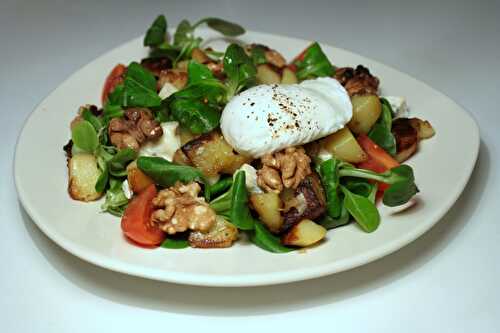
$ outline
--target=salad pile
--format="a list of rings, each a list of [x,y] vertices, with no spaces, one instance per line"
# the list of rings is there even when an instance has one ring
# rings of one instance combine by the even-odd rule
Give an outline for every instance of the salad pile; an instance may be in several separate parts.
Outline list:
[[[328,230],[354,222],[365,232],[374,232],[381,222],[377,206],[378,202],[391,207],[405,204],[419,191],[411,167],[402,163],[416,152],[419,141],[435,134],[432,126],[425,120],[404,117],[406,109],[404,98],[379,96],[379,81],[366,67],[335,67],[315,41],[290,62],[268,45],[231,43],[223,52],[208,47],[195,31],[203,24],[227,37],[238,37],[246,31],[238,25],[218,18],[204,18],[193,24],[184,19],[171,36],[168,32],[166,17],[160,14],[147,30],[142,44],[150,49],[148,57],[137,62],[116,65],[106,78],[102,93],[102,106],[83,105],[71,124],[71,140],[64,146],[68,165],[68,192],[73,199],[87,202],[104,198],[102,210],[121,218],[121,228],[128,239],[141,246],[172,248],[228,248],[239,238],[246,238],[264,250],[281,253],[317,244],[325,238]],[[314,112],[331,122],[313,126],[307,112]],[[269,130],[270,142],[251,136],[260,129]],[[294,121],[276,116],[279,111]]]

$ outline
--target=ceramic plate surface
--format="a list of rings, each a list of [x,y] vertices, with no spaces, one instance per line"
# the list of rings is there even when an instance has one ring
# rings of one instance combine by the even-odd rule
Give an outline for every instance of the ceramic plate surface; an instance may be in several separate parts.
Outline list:
[[[27,121],[18,140],[15,159],[15,180],[20,200],[32,219],[49,238],[74,255],[94,264],[116,271],[142,277],[184,284],[212,286],[246,286],[275,284],[310,279],[350,269],[373,261],[399,249],[417,238],[436,224],[457,199],[467,183],[476,161],[479,147],[479,132],[476,123],[461,107],[447,97],[423,83],[387,66],[341,49],[322,45],[325,52],[338,66],[366,65],[380,80],[382,94],[406,97],[412,115],[429,120],[437,131],[435,137],[421,143],[419,151],[408,163],[413,167],[420,192],[415,206],[398,215],[380,206],[382,221],[378,230],[370,234],[363,232],[354,224],[329,231],[326,242],[305,252],[297,251],[286,254],[274,254],[266,252],[247,242],[238,242],[232,248],[215,250],[186,249],[182,250],[146,249],[130,245],[122,235],[118,218],[100,212],[101,201],[93,203],[83,203],[71,200],[67,192],[67,169],[62,147],[70,137],[69,124],[81,105],[91,103],[99,104],[101,88],[105,77],[114,65],[140,59],[148,53],[142,45],[142,38],[138,38],[115,49],[82,68],[63,83],[36,108]],[[308,41],[267,34],[249,32],[241,39],[245,42],[255,42],[271,46],[291,59],[308,45]],[[209,31],[200,31],[201,36],[211,40],[210,45],[224,50],[226,43]]]

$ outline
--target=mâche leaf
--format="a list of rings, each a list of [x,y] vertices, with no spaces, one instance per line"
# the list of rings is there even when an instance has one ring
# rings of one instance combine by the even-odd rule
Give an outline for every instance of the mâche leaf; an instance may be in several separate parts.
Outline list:
[[[230,222],[237,227],[242,230],[250,230],[254,229],[255,222],[253,218],[250,213],[248,206],[248,195],[246,187],[245,178],[245,172],[241,170],[236,173],[232,186],[231,197]]]
[[[223,59],[224,67],[224,71],[228,78],[226,82],[228,88],[227,97],[228,100],[242,89],[250,86],[255,83],[256,68],[252,60],[245,52],[242,47],[236,44],[230,44],[227,48]]]
[[[161,100],[156,91],[156,80],[151,72],[150,72],[136,62],[132,62],[127,68],[124,80],[123,102],[125,107],[155,107],[160,106]]]
[[[344,205],[349,213],[351,214],[364,231],[368,232],[372,232],[376,230],[380,223],[380,216],[375,204],[365,197],[354,193],[350,191],[345,187],[341,185],[341,189],[344,194]]]
[[[250,241],[261,248],[267,251],[275,253],[285,253],[293,251],[294,249],[285,246],[281,244],[280,238],[277,236],[272,234],[262,223],[257,221],[255,224],[255,229],[249,232],[248,231]]]
[[[296,74],[298,79],[301,80],[317,77],[328,77],[334,75],[335,69],[330,62],[318,43],[315,42],[309,46],[304,55],[303,60],[296,61],[295,64],[297,66],[297,70]]]
[[[78,148],[85,152],[92,153],[95,151],[98,146],[99,142],[97,133],[93,125],[89,121],[83,120],[75,124],[72,129],[72,140],[74,145]]]
[[[382,111],[377,121],[372,128],[368,134],[369,138],[386,151],[393,156],[396,154],[396,141],[394,136],[391,131],[392,123],[392,109],[389,103],[385,99],[381,98]]]
[[[174,164],[160,157],[150,157],[140,156],[137,160],[137,165],[139,169],[154,180],[156,184],[166,187],[173,186],[178,181],[185,183],[196,181],[204,182],[203,174],[197,169],[193,167]]]
[[[155,20],[147,31],[144,38],[143,42],[144,46],[148,46],[153,47],[157,46],[165,42],[166,39],[167,23],[166,19],[164,15],[159,15]]]
[[[218,18],[213,17],[209,17],[201,20],[194,26],[200,25],[201,23],[205,23],[211,28],[217,31],[226,36],[235,37],[241,35],[245,33],[245,29],[239,25],[235,23],[231,22]]]

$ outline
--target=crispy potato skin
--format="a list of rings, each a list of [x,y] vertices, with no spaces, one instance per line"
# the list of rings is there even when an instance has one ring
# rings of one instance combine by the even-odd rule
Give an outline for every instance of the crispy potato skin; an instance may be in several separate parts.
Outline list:
[[[248,157],[242,155],[235,152],[231,146],[226,141],[218,130],[205,134],[184,144],[181,148],[182,151],[187,158],[192,164],[194,166],[201,170],[207,177],[215,176],[221,173],[233,174],[242,165],[250,161]],[[182,160],[179,155],[177,159]]]
[[[99,199],[104,194],[95,190],[95,186],[100,174],[96,159],[93,154],[81,153],[72,156],[68,161],[68,174],[69,172],[68,191],[69,195],[75,200],[87,202]]]
[[[135,161],[127,166],[127,179],[130,188],[133,193],[139,193],[146,189],[149,185],[154,184],[154,181],[148,176],[141,171],[137,166]]]
[[[288,211],[284,213],[284,222],[281,228],[281,232],[286,232],[296,224],[304,219],[310,219],[312,220],[319,217],[325,212],[326,202],[325,194],[318,175],[314,172],[306,177],[299,185],[295,191],[295,196],[303,194],[306,202],[306,206],[303,212],[301,214],[296,208],[292,208]]]
[[[267,193],[257,193],[251,194],[250,199],[252,206],[258,214],[262,222],[267,226],[270,231],[274,233],[278,233],[283,223],[283,218],[281,214],[281,211],[283,207],[283,204],[278,194],[274,192],[269,192]]]
[[[296,224],[283,236],[281,240],[284,245],[304,247],[312,245],[320,241],[326,236],[327,230],[323,227],[308,219],[303,219]]]
[[[418,143],[419,139],[417,130],[412,126],[408,118],[398,118],[393,121],[392,128],[392,133],[394,134],[396,141],[397,153],[395,157],[398,162],[403,162],[413,155],[417,151]]]
[[[203,233],[199,231],[191,232],[188,239],[190,246],[196,248],[226,248],[231,246],[234,241],[238,238],[238,229],[232,224],[227,221],[222,217],[218,216],[215,224],[207,233]]]
[[[277,84],[281,83],[281,76],[278,72],[273,69],[271,65],[267,64],[262,64],[257,66],[257,70],[256,79],[259,84]]]

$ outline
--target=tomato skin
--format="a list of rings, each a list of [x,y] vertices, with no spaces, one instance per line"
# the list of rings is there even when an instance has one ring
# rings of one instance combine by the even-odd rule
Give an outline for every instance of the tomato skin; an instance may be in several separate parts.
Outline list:
[[[367,154],[369,158],[365,161],[358,164],[357,167],[360,168],[373,171],[378,173],[382,173],[392,168],[401,165],[397,161],[384,150],[375,143],[365,134],[360,134],[357,138],[358,142],[362,148]],[[389,186],[387,183],[378,182],[378,191],[381,192],[385,191]]]
[[[372,159],[378,163],[386,168],[386,170],[391,169],[395,167],[401,165],[382,148],[375,143],[365,134],[360,134],[357,138],[357,140],[363,150],[369,155],[370,159]]]
[[[156,246],[162,243],[165,238],[165,233],[157,227],[150,224],[150,219],[154,209],[152,201],[157,194],[156,185],[152,184],[143,191],[132,199],[128,205],[121,220],[121,227],[124,235],[133,241],[141,245],[150,246]]]
[[[313,43],[312,43],[306,47],[303,51],[292,60],[292,63],[294,63],[298,61],[302,61],[304,58],[306,53]]]
[[[359,168],[369,170],[378,173],[382,173],[388,170],[387,169],[387,168],[370,158],[368,160],[358,163],[357,166]],[[378,191],[379,193],[385,191],[389,186],[388,184],[381,182],[377,182],[378,184]]]
[[[108,95],[114,90],[116,86],[123,82],[123,75],[124,75],[127,68],[125,65],[121,64],[117,64],[108,75],[104,84],[102,91],[101,99],[102,105],[104,105],[108,99]]]

